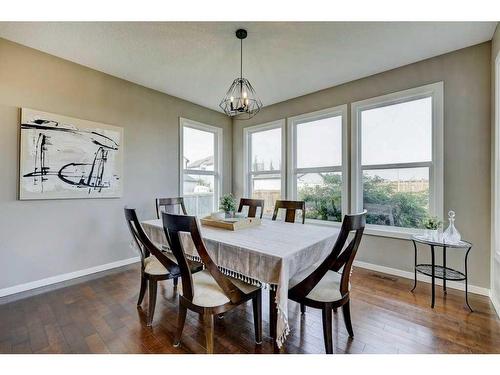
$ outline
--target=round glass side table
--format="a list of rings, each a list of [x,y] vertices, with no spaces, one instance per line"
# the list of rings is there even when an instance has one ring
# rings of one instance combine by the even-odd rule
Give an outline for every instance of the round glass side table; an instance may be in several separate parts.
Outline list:
[[[417,272],[431,277],[432,291],[431,308],[434,308],[435,302],[435,279],[438,278],[443,280],[443,292],[447,294],[446,287],[446,281],[465,281],[465,300],[468,307],[472,313],[474,311],[470,306],[468,300],[468,281],[467,264],[469,252],[472,248],[472,244],[466,241],[461,241],[456,244],[451,244],[430,240],[422,236],[412,236],[412,240],[414,247],[414,276],[414,285],[411,291],[412,293],[414,291],[417,285]],[[464,272],[453,269],[446,266],[446,255],[447,249],[465,250],[464,268]],[[431,264],[417,264],[417,243],[430,246],[431,254]],[[435,247],[443,247],[443,265],[435,265]]]

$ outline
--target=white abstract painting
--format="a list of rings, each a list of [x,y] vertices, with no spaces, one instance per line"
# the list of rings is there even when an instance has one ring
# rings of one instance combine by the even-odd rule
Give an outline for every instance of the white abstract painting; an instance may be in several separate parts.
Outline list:
[[[123,128],[24,108],[21,112],[20,180],[19,187],[19,196],[21,200],[38,199],[104,198],[117,197],[122,196],[123,150]]]

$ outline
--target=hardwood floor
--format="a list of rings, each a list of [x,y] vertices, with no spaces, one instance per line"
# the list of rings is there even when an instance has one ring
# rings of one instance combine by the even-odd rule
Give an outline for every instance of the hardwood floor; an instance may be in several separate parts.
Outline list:
[[[139,268],[134,265],[119,272],[6,304],[0,305],[0,353],[205,353],[202,320],[195,314],[189,311],[180,348],[174,348],[172,344],[176,325],[177,296],[170,281],[160,283],[153,327],[146,327],[147,300],[141,309],[135,308],[139,287]],[[351,311],[355,338],[350,340],[345,329],[341,309],[333,318],[334,352],[339,353],[500,353],[500,323],[487,297],[470,294],[470,303],[476,312],[470,314],[464,303],[463,291],[450,290],[444,298],[441,289],[437,292],[435,309],[430,308],[430,284],[420,283],[414,293],[409,293],[413,281],[358,268],[354,269],[352,282]],[[254,343],[252,307],[249,303],[231,312],[216,322],[215,337],[215,353],[273,353],[273,347],[269,337],[267,293],[263,293],[264,341],[260,346]],[[324,353],[321,312],[310,308],[301,317],[299,306],[290,300],[289,313],[291,331],[283,353]]]

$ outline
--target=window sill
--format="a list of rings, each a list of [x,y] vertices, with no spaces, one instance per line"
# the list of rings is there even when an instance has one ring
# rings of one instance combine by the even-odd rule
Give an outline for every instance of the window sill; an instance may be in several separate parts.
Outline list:
[[[364,233],[366,235],[390,238],[407,240],[411,240],[413,235],[424,235],[426,231],[422,229],[408,228],[396,227],[382,226],[370,224],[367,224],[365,228]],[[327,221],[310,219],[306,219],[305,224],[333,227],[340,228],[342,224],[341,222]],[[262,219],[271,220],[271,216],[264,215]],[[298,223],[301,221],[295,221]]]
[[[364,234],[368,235],[399,239],[410,240],[413,235],[423,235],[425,231],[422,229],[410,228],[392,227],[367,224],[364,231]]]
[[[407,228],[395,227],[391,227],[375,225],[367,224],[364,231],[364,235],[377,236],[382,237],[399,239],[410,240],[413,235],[422,235],[426,232],[422,229]],[[335,227],[340,228],[342,223],[338,222],[306,219],[306,224]]]
[[[310,219],[306,219],[304,224],[308,224],[322,226],[336,227],[340,228],[342,224],[341,222],[331,221],[324,220]]]
[[[364,234],[374,236],[399,239],[410,240],[413,235],[424,235],[425,231],[422,229],[408,228],[396,227],[382,226],[370,224],[367,224],[364,231]],[[306,219],[306,224],[325,226],[335,227],[340,228],[342,224],[341,222],[327,221],[310,219]]]

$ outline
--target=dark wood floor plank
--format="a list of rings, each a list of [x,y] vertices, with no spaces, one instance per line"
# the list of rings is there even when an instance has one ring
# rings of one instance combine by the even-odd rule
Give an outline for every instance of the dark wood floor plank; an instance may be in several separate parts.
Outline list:
[[[71,353],[71,349],[67,343],[61,330],[59,326],[55,323],[51,324],[44,325],[44,328],[49,345],[49,346],[39,351],[39,353],[55,353],[60,354],[67,353]]]
[[[90,350],[85,340],[85,338],[82,334],[78,326],[74,323],[70,323],[60,327],[65,340],[73,353],[90,353]]]
[[[5,304],[0,305],[0,353],[204,353],[206,349],[202,322],[197,314],[189,312],[180,347],[176,348],[172,345],[177,323],[178,295],[169,281],[160,283],[153,327],[146,327],[148,305],[146,300],[140,308],[135,307],[139,288],[138,268],[134,266],[118,272]],[[446,296],[438,289],[436,296],[436,308],[430,309],[430,289],[428,284],[420,283],[414,293],[410,292],[412,281],[367,270],[356,268],[352,276],[351,307],[354,339],[350,338],[346,331],[341,310],[332,315],[334,353],[500,353],[500,323],[488,298],[471,294],[469,299],[476,312],[470,313],[464,303],[463,292],[450,289]],[[264,336],[262,345],[255,345],[251,304],[242,305],[215,322],[215,351],[219,353],[273,353],[273,341],[268,335],[268,299],[265,291],[263,298],[263,328]],[[291,330],[282,353],[324,353],[321,312],[311,308],[302,316],[297,303],[289,301],[289,322]]]
[[[95,333],[85,338],[86,343],[89,348],[91,353],[96,354],[103,354],[110,353],[106,345],[101,338],[98,333]]]
[[[45,330],[43,326],[39,326],[41,327],[34,327],[29,330],[29,335],[30,345],[33,352],[37,352],[49,346],[49,344]]]

